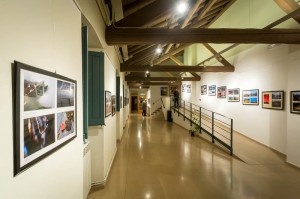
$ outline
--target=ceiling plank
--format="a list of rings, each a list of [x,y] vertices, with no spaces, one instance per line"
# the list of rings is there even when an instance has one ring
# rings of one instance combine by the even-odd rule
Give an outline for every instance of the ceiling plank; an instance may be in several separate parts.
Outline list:
[[[231,66],[233,65],[223,66],[205,66],[207,67],[201,66],[188,66],[168,65],[161,65],[150,67],[152,66],[145,66],[139,65],[127,66],[123,64],[121,64],[120,69],[121,72],[143,72],[147,71],[152,72],[234,72],[235,68]]]
[[[299,38],[300,30],[298,29],[236,29],[232,28],[222,29],[207,29],[203,28],[195,29],[176,29],[154,28],[119,28],[115,29],[106,29],[106,42],[110,45],[131,45],[147,44],[176,43],[231,43],[270,44],[278,43],[291,44],[300,44],[300,36]]]
[[[195,13],[200,5],[204,0],[197,0],[196,2],[190,11],[182,24],[180,28],[182,29],[186,27],[189,22],[192,18]]]
[[[202,79],[199,77],[186,77],[182,78],[178,77],[146,77],[130,76],[126,76],[125,79],[125,81],[141,81],[146,82],[159,81],[163,82],[164,81],[170,82],[173,81],[199,81]]]
[[[130,65],[134,64],[145,59],[145,57],[148,57],[154,55],[156,48],[156,46],[152,46],[149,48],[145,49],[145,50],[138,53],[132,58],[131,58],[123,63],[123,64]]]
[[[156,0],[146,0],[142,1],[137,1],[128,5],[124,6],[123,13],[124,17],[126,17],[131,14],[137,11],[146,6],[155,1]]]
[[[119,27],[140,27],[145,25],[153,21],[163,17],[172,9],[172,0],[159,0],[151,3],[135,12],[131,14],[119,21],[114,24],[114,26]]]
[[[209,1],[202,10],[198,17],[198,20],[202,19],[210,9],[218,0],[209,0]]]

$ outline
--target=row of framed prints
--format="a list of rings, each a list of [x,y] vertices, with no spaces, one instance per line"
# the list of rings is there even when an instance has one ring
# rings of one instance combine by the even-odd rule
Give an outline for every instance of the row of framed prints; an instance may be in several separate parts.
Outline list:
[[[114,116],[116,111],[116,95],[112,95],[110,91],[105,91],[105,117],[107,117],[111,115]],[[121,97],[120,95],[119,105],[120,109],[123,108],[123,103],[122,105],[123,99],[122,95]],[[124,97],[124,106],[127,106],[129,101],[129,98]]]
[[[284,91],[263,91],[262,94],[262,108],[268,109],[283,110],[284,108]],[[216,88],[215,84],[210,86],[208,86],[208,96],[216,96],[216,94],[218,98],[227,98],[228,103],[229,102],[240,102],[240,90],[239,88],[229,89],[227,90],[226,86],[221,86]],[[251,90],[243,90],[242,93],[242,101],[243,105],[259,105],[259,89],[253,89]],[[291,91],[290,96],[290,101],[291,107],[290,105],[291,110],[290,111],[291,113],[300,114],[300,91]],[[202,85],[201,88],[201,95],[206,95],[207,93],[207,85]]]

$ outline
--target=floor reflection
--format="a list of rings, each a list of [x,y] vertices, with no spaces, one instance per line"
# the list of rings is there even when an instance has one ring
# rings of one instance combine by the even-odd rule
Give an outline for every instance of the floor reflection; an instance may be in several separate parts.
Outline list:
[[[285,164],[283,159],[270,150],[238,136],[236,138],[237,142],[243,144],[236,144],[235,150],[239,149],[239,156],[243,158],[244,162],[231,156],[215,146],[199,138],[190,136],[188,131],[173,123],[166,122],[161,114],[150,117],[144,117],[137,115],[131,115],[125,133],[121,142],[118,146],[118,152],[110,174],[108,182],[105,188],[100,190],[92,191],[88,199],[104,198],[113,199],[141,199],[145,198],[164,199],[188,199],[192,198],[223,199],[256,199],[277,198],[279,199],[300,198],[300,171]]]

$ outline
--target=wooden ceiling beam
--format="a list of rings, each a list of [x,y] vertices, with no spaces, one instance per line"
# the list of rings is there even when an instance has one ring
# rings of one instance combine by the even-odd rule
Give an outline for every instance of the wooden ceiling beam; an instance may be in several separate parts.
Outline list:
[[[300,6],[293,0],[274,0],[282,10],[286,12],[288,14],[300,8]],[[300,16],[298,15],[299,16],[294,16],[293,19],[299,23],[300,23]]]
[[[153,61],[153,64],[156,65],[168,59],[169,59],[170,54],[171,55],[174,55],[182,51],[189,46],[190,46],[190,44],[187,44],[183,45],[176,49],[168,53]]]
[[[153,86],[168,85],[180,85],[180,83],[178,82],[173,83],[167,82],[127,82],[127,85],[135,87],[144,86]]]
[[[144,77],[130,76],[126,76],[125,79],[125,81],[137,81],[150,82],[154,81],[152,82],[158,81],[162,82],[167,81],[165,82],[178,81],[199,81],[202,79],[199,77],[181,77],[183,78],[177,77]]]
[[[176,29],[154,28],[119,28],[115,29],[106,29],[106,42],[110,45],[134,45],[150,44],[177,43],[229,43],[260,44],[272,44],[276,43],[293,44],[300,44],[300,29],[236,29],[232,28],[222,29],[207,29],[203,28],[197,29]]]
[[[201,66],[188,66],[168,65],[159,65],[151,67],[152,66],[139,65],[127,66],[123,64],[121,64],[120,69],[121,72],[143,72],[147,71],[152,72],[234,72],[235,69],[233,68],[231,64],[227,66],[205,66],[207,67]]]
[[[119,27],[140,27],[165,16],[173,7],[171,6],[173,1],[171,0],[157,0],[140,9],[124,18],[114,24],[114,26]]]
[[[232,66],[233,67],[225,58],[214,50],[209,44],[205,43],[203,43],[204,47],[208,50],[216,57],[218,61],[224,65],[228,66]]]

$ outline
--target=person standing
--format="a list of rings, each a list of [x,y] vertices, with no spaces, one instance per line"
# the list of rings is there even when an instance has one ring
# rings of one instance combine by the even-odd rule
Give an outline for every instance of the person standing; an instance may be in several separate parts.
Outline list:
[[[146,110],[147,108],[147,103],[145,99],[142,104],[142,110],[143,108],[142,116],[147,116]]]
[[[179,93],[177,87],[174,92],[174,104],[175,108],[178,108],[179,104]]]

